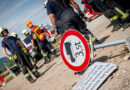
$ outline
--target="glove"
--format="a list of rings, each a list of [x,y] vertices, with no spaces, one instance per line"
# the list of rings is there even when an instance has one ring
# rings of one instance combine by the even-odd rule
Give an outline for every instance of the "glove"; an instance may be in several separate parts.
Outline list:
[[[19,57],[16,55],[13,56],[14,60],[15,60]]]
[[[26,55],[27,51],[26,48],[22,48],[23,51]]]
[[[17,55],[13,55],[15,56],[9,58],[9,60],[15,60],[19,57]]]
[[[9,60],[14,60],[13,57],[9,57]]]
[[[80,18],[84,18],[85,16],[84,15],[80,10],[79,13]]]

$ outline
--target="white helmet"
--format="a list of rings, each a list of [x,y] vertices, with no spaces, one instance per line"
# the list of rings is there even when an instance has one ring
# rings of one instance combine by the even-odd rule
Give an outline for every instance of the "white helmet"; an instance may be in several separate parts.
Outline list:
[[[15,32],[13,32],[12,31],[11,36],[16,37],[19,35]]]
[[[48,1],[49,0],[45,0],[43,4],[43,5],[45,9]]]
[[[4,37],[3,36],[2,32],[5,30],[8,32],[6,33],[9,33],[7,29],[4,27],[0,27],[0,37]]]
[[[26,29],[25,28],[22,32],[23,35],[26,36],[29,34],[28,30]]]

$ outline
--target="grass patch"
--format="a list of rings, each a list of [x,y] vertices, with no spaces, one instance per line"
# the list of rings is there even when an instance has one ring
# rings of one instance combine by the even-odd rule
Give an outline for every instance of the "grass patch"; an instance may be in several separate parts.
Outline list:
[[[11,75],[5,79],[5,83],[7,83],[13,79],[14,77]]]

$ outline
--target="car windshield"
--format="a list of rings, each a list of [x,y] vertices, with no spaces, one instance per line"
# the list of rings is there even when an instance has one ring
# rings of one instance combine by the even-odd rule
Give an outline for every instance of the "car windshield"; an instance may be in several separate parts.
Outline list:
[[[50,25],[46,25],[45,28],[49,29],[47,30],[51,29],[51,26]]]
[[[26,37],[23,41],[24,41],[24,43],[28,45],[30,43]]]

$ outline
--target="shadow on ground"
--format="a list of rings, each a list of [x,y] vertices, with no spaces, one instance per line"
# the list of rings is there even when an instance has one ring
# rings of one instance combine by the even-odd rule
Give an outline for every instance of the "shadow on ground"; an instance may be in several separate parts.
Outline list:
[[[110,35],[106,36],[101,39],[100,38],[100,43],[106,42],[105,41],[106,39],[110,37]]]
[[[76,74],[80,75],[84,74],[84,73],[90,65],[91,65],[96,62],[105,62],[109,59],[115,58],[116,57],[120,57],[118,56],[123,57],[127,54],[128,54],[128,51],[121,51],[121,53],[120,54],[108,57],[109,56],[103,56],[98,58],[93,61],[91,61],[86,69],[82,71],[77,72],[73,73]]]
[[[43,75],[53,67],[56,63],[57,62],[54,63],[48,67],[45,71],[42,72],[42,76]]]

